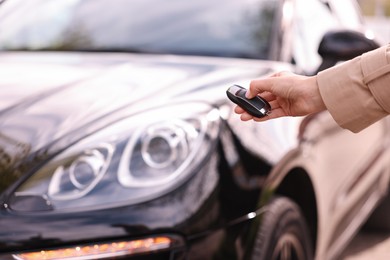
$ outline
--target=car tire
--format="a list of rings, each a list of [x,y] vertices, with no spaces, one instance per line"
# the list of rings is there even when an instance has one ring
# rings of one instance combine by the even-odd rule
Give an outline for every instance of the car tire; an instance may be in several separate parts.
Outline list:
[[[297,204],[288,198],[284,197],[275,197],[269,204],[262,218],[261,224],[256,236],[252,258],[254,260],[296,260],[309,260],[313,259],[313,250],[308,228],[306,221]]]

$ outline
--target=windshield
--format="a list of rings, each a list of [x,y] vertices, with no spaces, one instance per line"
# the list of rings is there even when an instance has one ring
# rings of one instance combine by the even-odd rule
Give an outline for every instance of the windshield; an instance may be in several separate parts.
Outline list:
[[[254,58],[267,58],[269,54],[271,34],[278,0],[199,0],[195,1],[173,0],[165,1],[149,0],[12,0],[7,0],[0,7],[0,50],[45,50],[68,51],[115,51],[159,53],[186,54]]]

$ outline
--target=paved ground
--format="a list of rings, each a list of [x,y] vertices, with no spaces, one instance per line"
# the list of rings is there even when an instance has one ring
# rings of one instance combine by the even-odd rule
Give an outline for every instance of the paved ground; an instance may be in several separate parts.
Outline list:
[[[377,232],[370,232],[366,231],[364,232],[360,232],[358,236],[354,239],[346,251],[342,258],[344,260],[390,260],[390,232],[385,232],[381,233]]]

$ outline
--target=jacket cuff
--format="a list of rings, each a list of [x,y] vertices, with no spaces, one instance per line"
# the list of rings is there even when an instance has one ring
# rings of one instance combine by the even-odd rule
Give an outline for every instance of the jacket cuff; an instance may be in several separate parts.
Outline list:
[[[375,99],[382,108],[388,113],[390,113],[390,104],[389,100],[390,94],[390,62],[389,64],[390,56],[390,44],[380,48],[376,51],[369,52],[362,55],[362,60],[361,65],[364,78],[363,79],[364,84],[367,85]]]
[[[358,132],[386,115],[382,107],[377,103],[370,90],[363,82],[364,75],[361,66],[363,56],[361,56],[331,68],[318,73],[317,77],[317,81],[321,95],[328,110],[337,123],[342,127],[350,130],[353,132]]]

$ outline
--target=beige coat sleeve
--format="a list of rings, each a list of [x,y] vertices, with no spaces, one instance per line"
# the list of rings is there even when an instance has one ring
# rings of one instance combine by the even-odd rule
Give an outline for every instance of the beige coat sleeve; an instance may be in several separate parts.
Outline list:
[[[354,132],[358,132],[382,118],[390,114],[390,44],[364,54],[361,56],[321,72],[317,76],[317,80],[321,95],[328,110],[339,125]]]

